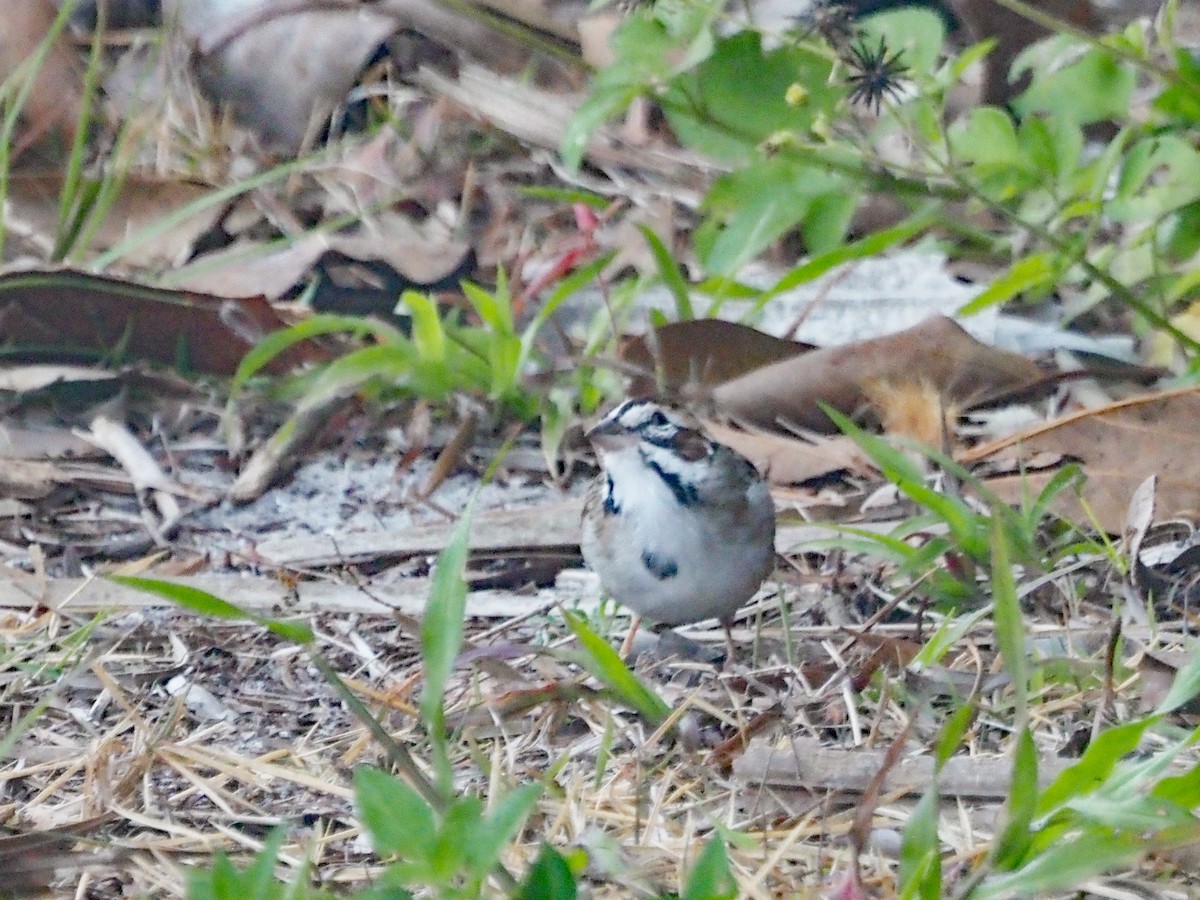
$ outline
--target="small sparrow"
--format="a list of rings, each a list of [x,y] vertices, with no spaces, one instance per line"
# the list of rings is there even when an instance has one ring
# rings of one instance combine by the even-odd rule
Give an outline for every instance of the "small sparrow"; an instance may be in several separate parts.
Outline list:
[[[734,613],[752,596],[774,567],[775,512],[766,482],[748,460],[729,447],[710,440],[679,412],[647,400],[628,400],[613,410],[586,433],[597,452],[603,470],[588,492],[584,506],[581,548],[586,561],[597,573],[607,594],[639,615],[670,626],[717,618],[728,632]]]

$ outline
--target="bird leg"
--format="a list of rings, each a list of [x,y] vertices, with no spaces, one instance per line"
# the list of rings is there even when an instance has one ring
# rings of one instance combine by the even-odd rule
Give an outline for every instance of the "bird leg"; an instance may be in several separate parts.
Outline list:
[[[620,655],[623,660],[627,659],[632,651],[635,637],[642,620],[642,615],[633,615],[630,627],[620,651]]]

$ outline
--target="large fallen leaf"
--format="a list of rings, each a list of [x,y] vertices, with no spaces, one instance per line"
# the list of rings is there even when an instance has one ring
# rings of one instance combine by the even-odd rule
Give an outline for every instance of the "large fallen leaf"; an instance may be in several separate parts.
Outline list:
[[[168,269],[180,264],[190,255],[198,238],[213,227],[222,212],[222,204],[208,202],[214,190],[206,185],[130,175],[122,183],[101,221],[94,224],[85,220],[81,229],[87,232],[87,250],[101,252],[121,245],[120,261],[126,265],[157,269]],[[60,198],[64,189],[64,177],[61,172],[16,174],[9,180],[5,210],[5,224],[49,257],[59,243]],[[193,209],[190,215],[181,215],[181,210]]]
[[[301,149],[314,121],[328,115],[345,97],[368,60],[397,25],[395,18],[374,14],[367,5],[334,9],[301,11],[274,0],[232,0],[219,4],[203,0],[176,0],[173,4],[179,23],[195,46],[194,63],[202,85],[213,100],[232,107],[239,119],[251,125],[271,145],[290,152]]]
[[[842,346],[821,349],[759,368],[716,387],[712,396],[719,411],[740,422],[767,428],[791,425],[816,431],[829,431],[833,426],[818,404],[823,403],[853,416],[880,394],[880,386],[925,386],[947,406],[966,407],[1044,381],[1038,365],[1025,357],[980,343],[949,317],[938,316],[896,334]]]
[[[1055,472],[1045,470],[1045,460],[1079,463],[1087,477],[1082,497],[1101,527],[1114,534],[1122,531],[1135,490],[1151,475],[1157,476],[1157,519],[1177,517],[1200,519],[1200,389],[1190,387],[1123,400],[1105,407],[1080,412],[975,448],[961,457],[964,462],[990,460],[1003,462],[1009,470],[1019,469],[1025,472],[990,479],[987,485],[1005,499],[1017,503],[1022,497],[1036,494]],[[1056,510],[1072,520],[1087,523],[1086,513],[1072,493],[1060,494]]]
[[[814,436],[810,439],[778,434],[737,429],[714,422],[704,422],[705,431],[714,439],[735,449],[748,458],[775,485],[793,485],[845,470],[868,470],[869,466],[857,444],[845,436]]]
[[[621,346],[620,357],[637,370],[629,393],[636,395],[653,393],[657,384],[656,373],[661,376],[663,386],[674,393],[690,385],[707,386],[717,385],[759,368],[813,350],[812,345],[781,339],[745,325],[716,319],[693,319],[660,326],[648,335],[630,338]]]
[[[232,375],[246,352],[267,334],[287,324],[263,297],[227,299],[202,294],[165,290],[74,270],[13,272],[0,276],[0,338],[10,359],[20,359],[23,350],[27,358],[39,360],[143,360],[215,375]],[[269,371],[282,372],[320,353],[313,344],[296,347],[273,361]]]
[[[60,31],[50,43],[40,64],[32,73],[32,82],[20,110],[27,128],[17,137],[14,158],[23,150],[38,143],[61,153],[70,147],[75,136],[83,94],[82,70],[66,31]],[[23,0],[5,4],[4,24],[0,32],[0,80],[7,84],[23,84],[25,79],[19,75],[20,67],[36,54],[51,30],[58,12],[52,0]]]

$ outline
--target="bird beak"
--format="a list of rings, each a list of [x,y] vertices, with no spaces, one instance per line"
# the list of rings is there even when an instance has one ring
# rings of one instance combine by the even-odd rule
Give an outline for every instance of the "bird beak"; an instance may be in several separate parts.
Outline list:
[[[635,445],[638,437],[632,432],[613,421],[602,421],[588,430],[585,436],[597,450],[614,452]]]

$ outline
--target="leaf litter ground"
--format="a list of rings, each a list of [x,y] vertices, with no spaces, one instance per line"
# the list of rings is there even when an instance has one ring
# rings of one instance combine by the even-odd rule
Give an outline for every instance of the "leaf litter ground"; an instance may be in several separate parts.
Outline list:
[[[601,693],[564,651],[572,645],[556,604],[581,611],[618,641],[626,624],[597,602],[594,578],[555,572],[576,562],[579,471],[564,493],[545,484],[538,450],[530,443],[479,503],[466,645],[446,696],[459,791],[489,796],[554,772],[553,784],[503,862],[516,873],[527,869],[541,842],[588,849],[591,896],[651,896],[676,888],[717,824],[743,833],[728,849],[745,897],[832,893],[859,858],[865,884],[885,897],[894,889],[899,835],[930,775],[926,759],[953,700],[971,696],[982,709],[965,745],[944,771],[940,835],[950,878],[986,850],[1009,786],[1011,700],[986,620],[961,635],[938,665],[904,671],[941,619],[895,585],[890,567],[872,558],[811,546],[829,533],[804,521],[871,508],[869,527],[886,528],[901,515],[852,462],[848,476],[781,492],[781,566],[735,629],[739,657],[723,668],[706,659],[640,660],[637,671],[679,714],[671,730],[654,728]],[[385,760],[302,651],[248,624],[202,620],[83,573],[98,560],[147,559],[157,550],[131,475],[101,455],[15,477],[4,512],[5,605],[0,614],[0,699],[12,742],[1,774],[0,819],[23,831],[82,830],[36,848],[0,836],[5,889],[48,884],[62,897],[181,896],[188,867],[208,865],[219,848],[245,859],[278,821],[288,825],[282,868],[294,871],[311,858],[316,879],[336,888],[365,886],[378,869],[352,810],[352,768]],[[428,594],[429,566],[479,479],[468,469],[443,481],[432,458],[445,438],[397,466],[413,446],[373,439],[307,460],[293,479],[248,506],[193,512],[153,571],[212,591],[261,614],[311,616],[321,653],[401,741],[424,747],[417,721],[421,676],[416,619]],[[1017,573],[1031,655],[1042,673],[1030,706],[1043,777],[1077,754],[1098,728],[1154,707],[1185,658],[1169,653],[1191,616],[1188,567],[1148,563],[1126,578],[1102,558],[1066,558],[1052,574]],[[416,138],[400,149],[369,141],[329,166],[328,183],[361,189],[349,202],[334,189],[318,192],[319,216],[357,215],[399,177],[389,163],[414,152],[441,165],[416,174],[431,210],[458,194],[464,179],[453,129],[463,124],[436,104],[414,116]],[[420,84],[534,146],[556,148],[572,107],[470,66],[453,81],[423,68]],[[513,199],[512,182],[548,180],[551,167],[529,159],[485,171],[483,258],[506,263],[532,236],[549,265],[562,229],[552,205]],[[172,425],[152,438],[171,455],[173,476],[198,496],[220,497],[230,484],[214,401],[194,397],[157,419]],[[694,174],[708,167],[679,152],[632,153],[601,141],[591,159],[654,174],[622,186],[643,216],[653,194],[695,207]],[[182,270],[176,283],[237,295],[275,275],[272,299],[294,289],[326,247],[301,240],[282,258],[255,253],[218,273]],[[1182,851],[1081,886],[1096,896],[1192,896],[1197,865]],[[234,143],[190,100],[171,107],[162,121],[206,136],[214,166]],[[138,183],[153,218],[188,201],[169,177],[161,195]],[[374,255],[398,245],[394,227],[375,236],[338,234],[340,253],[361,237]],[[1123,611],[1129,659],[1109,658],[1115,608]],[[255,232],[245,199],[227,217],[237,239]],[[441,262],[446,229],[434,229],[414,254]],[[938,262],[930,275],[948,309],[961,304]],[[164,237],[148,248],[162,265],[173,265],[183,251]],[[613,242],[628,264],[654,274],[629,243]],[[16,196],[37,209],[40,185],[17,181]],[[787,324],[811,317],[808,303],[799,310],[771,305]],[[704,647],[720,647],[716,629],[691,630]],[[882,753],[900,739],[910,753],[893,764]],[[1165,534],[1164,546],[1187,547],[1188,534]],[[862,317],[852,312],[839,317],[861,337]],[[848,274],[876,284],[879,272],[858,268]],[[1170,604],[1146,606],[1147,586]],[[890,766],[891,781],[873,785],[874,774]]]
[[[973,696],[983,709],[965,750],[969,776],[946,772],[941,838],[954,857],[968,862],[985,849],[1007,790],[1010,700],[986,622],[964,634],[941,665],[904,675],[902,668],[938,624],[938,615],[902,597],[879,622],[871,618],[894,599],[885,568],[869,559],[804,547],[817,531],[794,521],[780,530],[786,561],[738,622],[738,659],[724,668],[707,659],[640,660],[637,670],[678,713],[674,730],[656,729],[606,696],[564,652],[572,644],[555,604],[581,609],[617,639],[625,623],[596,601],[594,581],[584,575],[560,577],[556,587],[505,589],[495,559],[561,553],[576,529],[577,502],[518,473],[479,509],[473,544],[492,551],[471,573],[491,578],[470,602],[466,646],[446,696],[459,791],[483,795],[558,773],[505,863],[524,872],[542,842],[588,849],[593,896],[647,895],[675,889],[717,823],[747,834],[729,850],[745,896],[778,896],[828,890],[852,867],[851,834],[868,801],[870,842],[861,858],[865,883],[890,894],[900,833],[930,775],[919,767],[953,697]],[[271,825],[287,822],[286,867],[311,857],[316,878],[331,886],[366,885],[377,868],[350,802],[352,768],[385,761],[363,726],[351,717],[305,654],[252,625],[199,619],[97,581],[51,579],[70,595],[4,611],[0,626],[9,657],[2,701],[12,724],[42,703],[1,774],[8,820],[24,829],[46,830],[94,818],[103,853],[88,844],[56,850],[55,862],[68,867],[55,884],[80,896],[181,895],[188,866],[205,864],[218,848],[242,855],[258,849]],[[421,678],[417,620],[431,554],[443,543],[449,521],[430,507],[456,514],[477,481],[460,474],[388,534],[415,531],[417,552],[396,568],[379,561],[304,568],[301,582],[272,567],[246,565],[247,547],[229,539],[251,525],[231,526],[221,551],[179,573],[263,614],[311,613],[320,651],[399,740],[423,746],[417,718]],[[1085,743],[1099,724],[1126,719],[1154,701],[1127,668],[1112,677],[1105,664],[1114,598],[1128,589],[1104,560],[1083,560],[1022,584],[1032,654],[1048,674],[1031,703],[1044,776]],[[275,493],[276,512],[294,523],[303,503],[338,505],[341,518],[378,515],[384,490],[345,491],[345,484],[302,476]],[[885,748],[906,736],[911,757],[878,792],[869,786]],[[1103,885],[1149,885],[1183,862],[1166,857]],[[345,467],[349,483],[369,484],[372,461],[318,458],[310,467]],[[50,597],[33,577],[12,582],[13,596]],[[200,521],[178,543],[209,543],[211,524]],[[1125,641],[1151,643],[1152,628],[1134,623],[1125,628]],[[702,647],[721,647],[718,629],[692,629]],[[525,519],[540,521],[547,541],[520,537]],[[324,599],[303,599],[309,579],[327,585]],[[221,583],[211,560],[240,560]],[[498,555],[497,527],[515,548]],[[1152,634],[1168,641],[1172,626],[1162,620]],[[1176,894],[1187,897],[1186,879],[1175,869]],[[408,484],[420,484],[427,474],[418,466]]]

